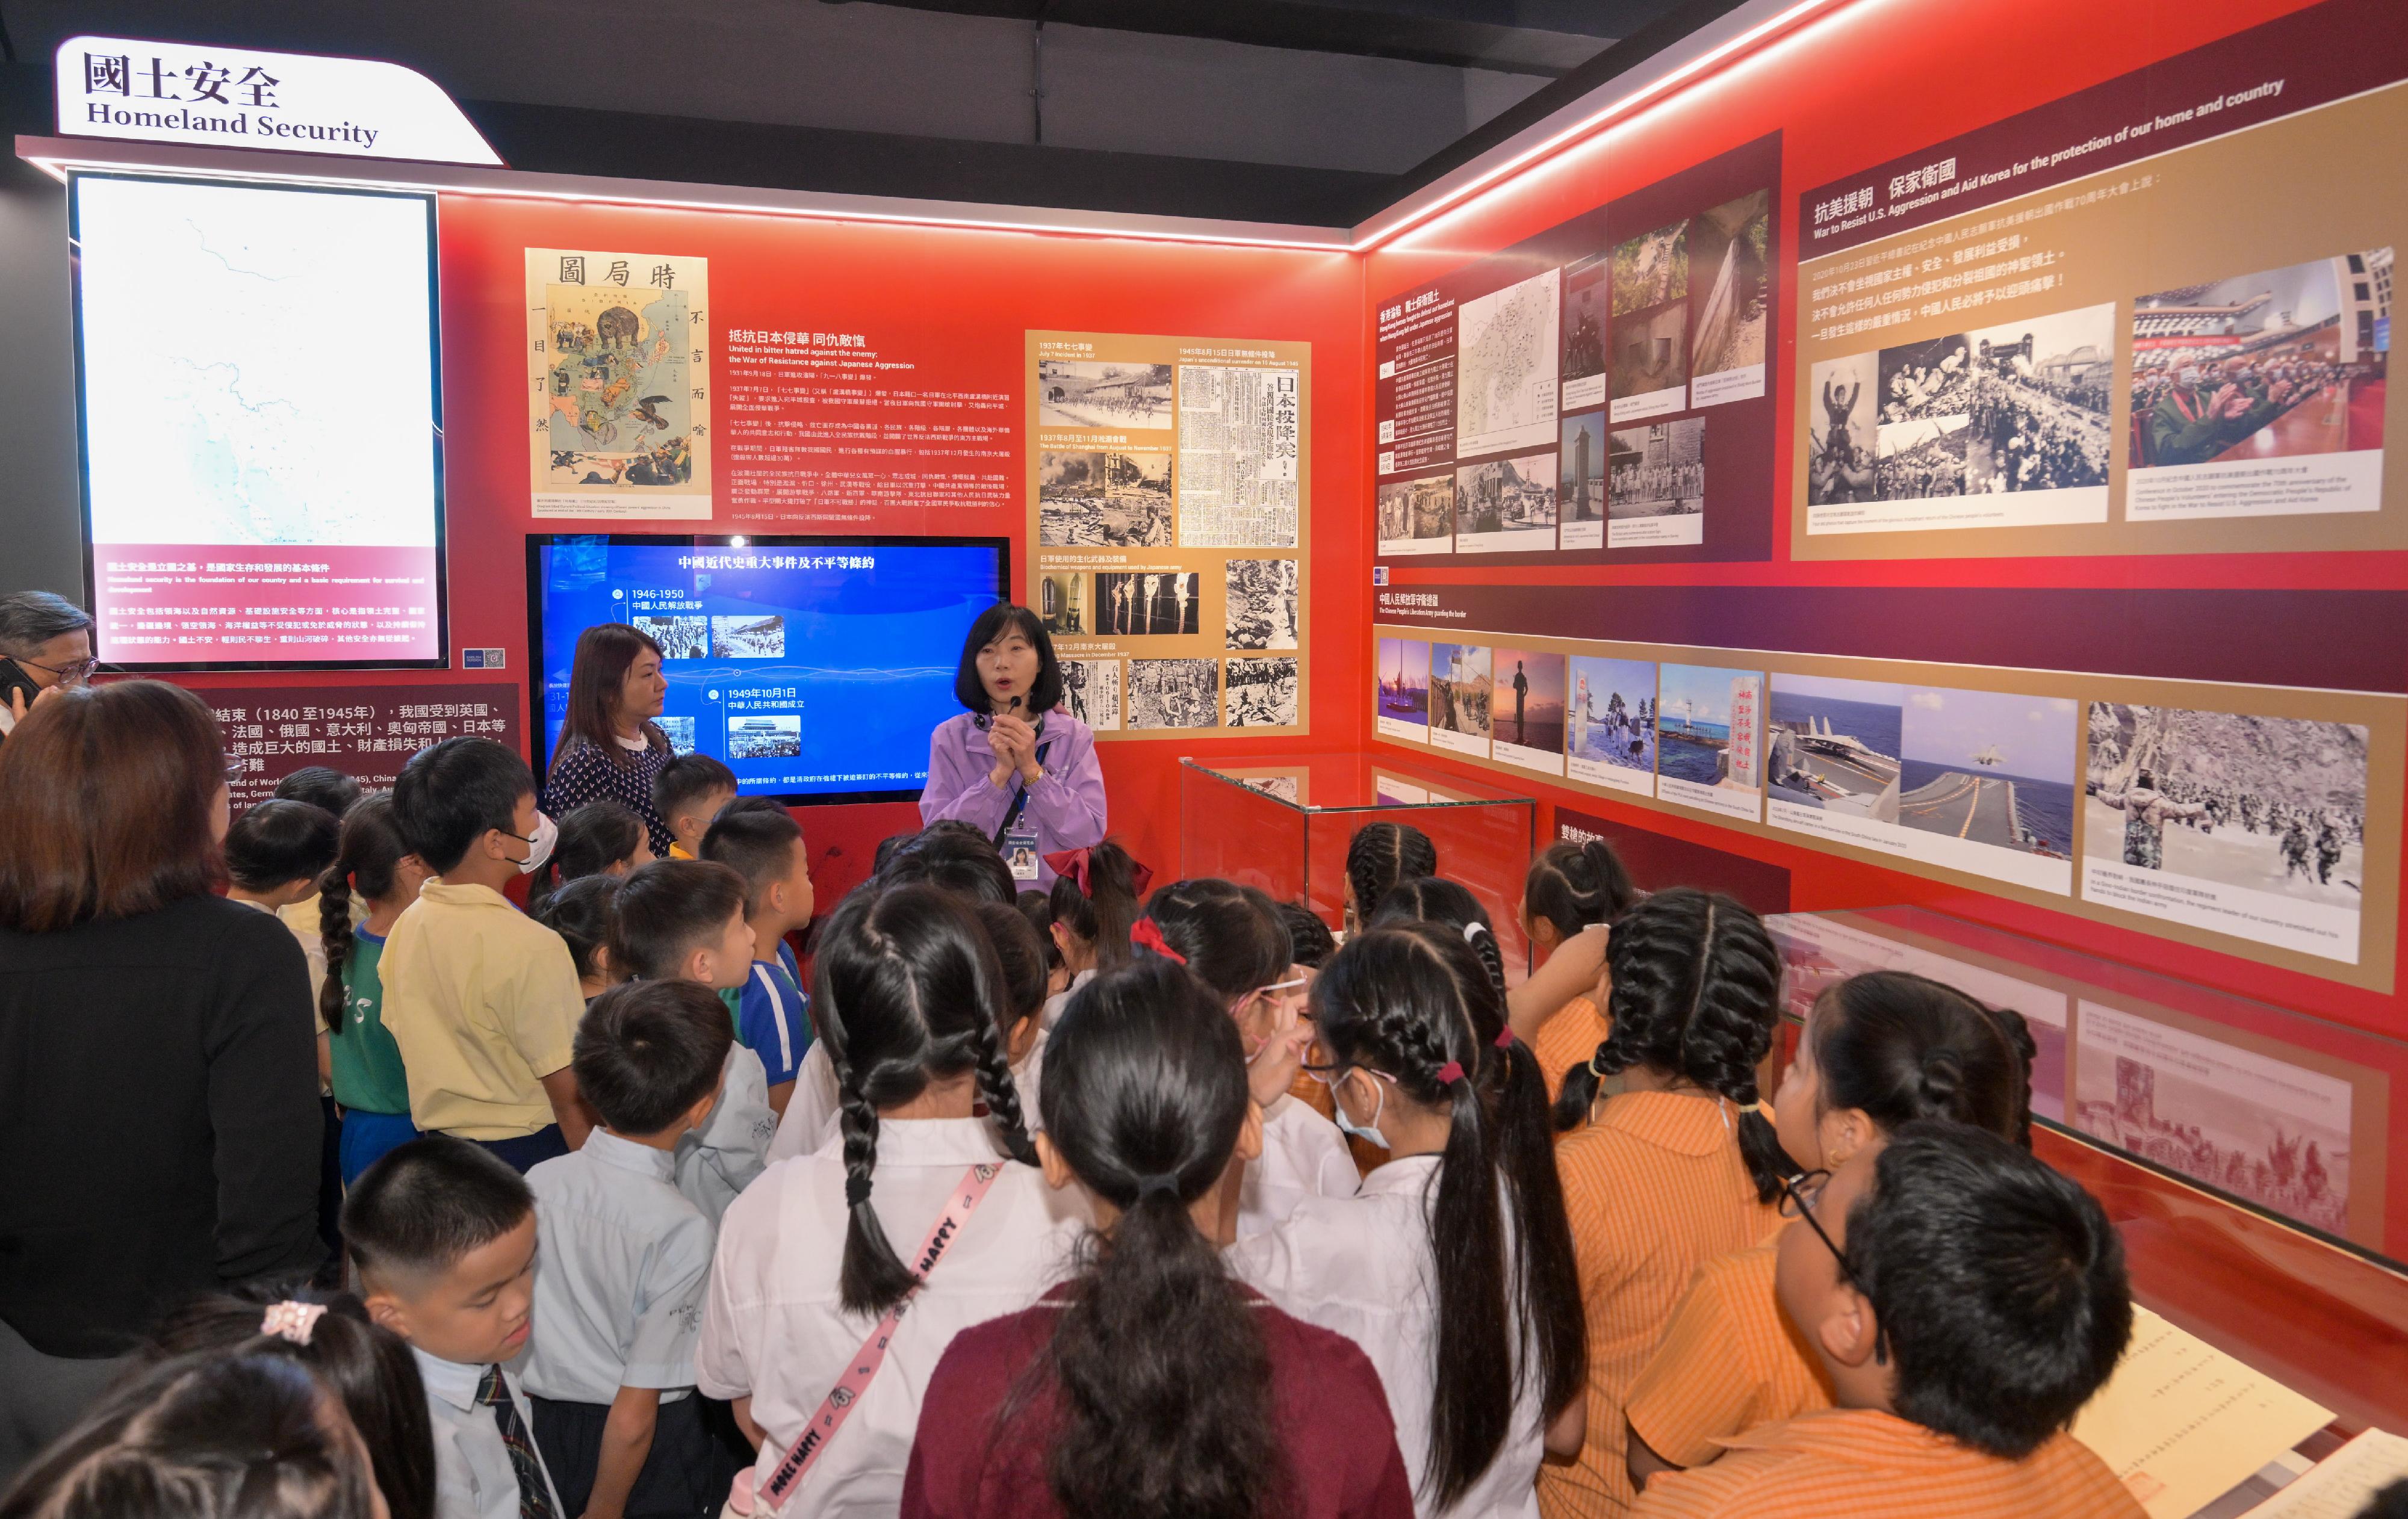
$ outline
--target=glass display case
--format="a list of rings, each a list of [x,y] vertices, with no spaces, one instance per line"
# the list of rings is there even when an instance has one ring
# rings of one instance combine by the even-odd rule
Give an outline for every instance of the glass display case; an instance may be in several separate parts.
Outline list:
[[[1354,831],[1375,820],[1411,824],[1431,836],[1442,874],[1467,886],[1489,911],[1513,982],[1526,973],[1529,949],[1520,921],[1521,890],[1536,841],[1536,800],[1483,783],[1437,775],[1370,754],[1349,753],[1182,761],[1182,876],[1218,876],[1259,887],[1281,900],[1303,902],[1331,925],[1340,927],[1346,893],[1344,860]]]
[[[2408,1433],[2408,1112],[2392,1099],[2408,1075],[2408,1044],[1923,910],[1893,908],[1769,918],[1786,962],[1788,1027],[1774,1058],[1784,1062],[1816,996],[1840,978],[1878,967],[1919,972],[2024,1014],[2039,1050],[2033,1082],[2036,1152],[2097,1195],[2118,1225],[2139,1300],[2166,1318],[2331,1409],[2344,1432],[2373,1426]]]

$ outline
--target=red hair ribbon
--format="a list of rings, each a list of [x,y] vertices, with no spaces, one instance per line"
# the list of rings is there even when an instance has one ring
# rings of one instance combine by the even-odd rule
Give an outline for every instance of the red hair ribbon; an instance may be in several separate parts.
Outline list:
[[[1049,853],[1042,856],[1044,863],[1058,875],[1071,878],[1082,896],[1092,895],[1090,885],[1090,848],[1082,848]],[[1141,898],[1145,894],[1152,879],[1151,869],[1140,862],[1131,861],[1131,883],[1133,894]]]
[[[1494,1042],[1495,1048],[1510,1050],[1515,1042],[1515,1038],[1510,1025],[1501,1030]]]
[[[1437,1082],[1442,1086],[1449,1086],[1464,1079],[1465,1073],[1461,1065],[1457,1061],[1448,1060],[1437,1071]]]
[[[1187,958],[1169,946],[1165,939],[1157,924],[1153,919],[1140,919],[1131,930],[1130,940],[1133,945],[1145,948],[1182,966],[1187,965]]]

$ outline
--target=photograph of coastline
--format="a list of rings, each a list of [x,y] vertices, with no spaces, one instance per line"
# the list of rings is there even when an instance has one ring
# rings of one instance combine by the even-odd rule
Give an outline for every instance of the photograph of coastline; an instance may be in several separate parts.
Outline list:
[[[1762,774],[1762,676],[1757,672],[1667,663],[1660,666],[1660,692],[1656,713],[1659,795],[1667,799],[1753,820],[1760,818],[1760,788]]]
[[[1500,647],[1494,653],[1495,709],[1492,724],[1495,759],[1556,775],[1563,774],[1566,717],[1566,655],[1544,651]]]
[[[1570,660],[1569,674],[1570,688],[1565,737],[1570,778],[1650,796],[1656,792],[1657,666],[1652,661],[1578,655]]]
[[[1426,743],[1428,733],[1430,645],[1418,639],[1384,638],[1378,640],[1376,675],[1375,715],[1378,731],[1384,736]]]

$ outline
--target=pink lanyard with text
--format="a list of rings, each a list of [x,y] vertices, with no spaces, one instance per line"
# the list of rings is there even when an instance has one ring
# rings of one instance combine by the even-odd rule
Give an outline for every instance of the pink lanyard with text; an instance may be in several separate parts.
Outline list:
[[[999,1163],[972,1165],[954,1189],[912,1263],[919,1282],[883,1314],[807,1425],[759,1490],[759,1502],[772,1512],[782,1507],[854,1409],[882,1367],[897,1324],[950,1245],[955,1240],[1003,1168]]]

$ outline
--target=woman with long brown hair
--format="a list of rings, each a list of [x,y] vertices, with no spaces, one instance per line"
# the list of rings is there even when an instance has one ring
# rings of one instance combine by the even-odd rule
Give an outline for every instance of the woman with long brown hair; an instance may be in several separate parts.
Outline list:
[[[215,895],[228,815],[227,771],[216,719],[196,695],[161,681],[136,681],[62,691],[33,709],[0,750],[0,1483],[98,1393],[164,1308],[196,1292],[308,1273],[324,1254],[316,1228],[321,1119],[308,969],[298,941],[277,919]]]
[[[584,803],[605,798],[624,803],[644,820],[654,857],[668,858],[672,838],[654,800],[654,781],[673,755],[666,733],[654,720],[662,713],[666,689],[661,647],[650,636],[624,623],[608,623],[587,627],[580,637],[574,652],[565,719],[544,781],[543,810],[556,819]]]

